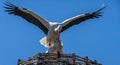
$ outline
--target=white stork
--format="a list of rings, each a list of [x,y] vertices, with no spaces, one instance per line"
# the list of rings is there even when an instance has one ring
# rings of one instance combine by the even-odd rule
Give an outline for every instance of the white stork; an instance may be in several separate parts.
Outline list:
[[[95,18],[98,18],[103,15],[101,15],[101,10],[105,8],[104,6],[99,9],[98,10],[93,12],[80,15],[78,15],[69,19],[65,20],[61,23],[56,23],[48,22],[44,19],[31,11],[30,11],[25,8],[21,8],[10,3],[11,2],[6,2],[5,5],[6,5],[5,8],[6,10],[5,11],[9,13],[7,14],[13,14],[21,17],[25,19],[29,22],[39,27],[46,35],[46,36],[41,39],[40,42],[41,44],[48,48],[50,48],[54,46],[54,44],[55,40],[59,39],[59,37],[60,33],[64,31],[72,26],[80,23],[87,20]]]

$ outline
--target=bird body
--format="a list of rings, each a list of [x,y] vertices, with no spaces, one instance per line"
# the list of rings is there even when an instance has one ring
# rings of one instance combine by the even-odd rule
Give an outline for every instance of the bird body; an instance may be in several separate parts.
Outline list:
[[[29,22],[39,27],[46,35],[46,36],[41,39],[40,42],[41,44],[48,48],[52,48],[56,45],[53,43],[57,43],[54,41],[59,40],[60,33],[61,33],[67,29],[73,26],[82,22],[90,19],[98,18],[103,15],[101,15],[101,10],[105,8],[104,6],[99,9],[98,10],[93,12],[87,13],[80,15],[78,15],[76,16],[63,21],[64,22],[58,23],[48,22],[44,19],[41,17],[37,15],[31,11],[24,8],[21,8],[14,5],[9,2],[6,2],[5,5],[6,5],[5,8],[6,10],[5,11],[9,13],[7,14],[13,14],[21,17],[25,19]]]
[[[59,24],[55,23],[56,24],[51,24],[49,28],[49,30],[46,36],[41,39],[40,42],[41,44],[48,48],[52,48],[50,47],[54,46],[54,44],[55,40],[59,39],[59,30],[58,32],[59,28],[58,30]]]

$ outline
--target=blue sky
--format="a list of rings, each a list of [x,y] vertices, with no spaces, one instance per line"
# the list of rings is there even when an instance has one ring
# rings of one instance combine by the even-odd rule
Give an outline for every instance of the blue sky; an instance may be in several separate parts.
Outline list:
[[[42,0],[36,0],[38,1],[32,0],[9,0],[9,1],[18,6],[26,8],[33,11],[34,12],[47,20],[53,22],[61,22],[67,19],[77,15],[95,11],[96,10],[103,4],[104,4],[108,7],[107,8],[103,10],[103,16],[98,19],[94,19],[86,21],[78,25],[72,27],[62,33],[61,34],[61,39],[63,43],[63,49],[64,53],[75,53],[80,56],[85,57],[83,56],[88,56],[89,58],[93,60],[96,59],[96,60],[104,65],[119,65],[120,60],[120,51],[119,53],[120,45],[120,18],[119,14],[120,8],[119,9],[120,3],[120,1],[118,0],[72,0]],[[3,2],[7,1],[5,0],[0,0],[0,65],[16,65],[19,58],[24,60],[35,55],[37,53],[41,52],[45,52],[47,49],[40,44],[39,45],[39,40],[46,35],[37,27],[29,23],[25,20],[20,17],[7,14],[5,11],[4,13]]]

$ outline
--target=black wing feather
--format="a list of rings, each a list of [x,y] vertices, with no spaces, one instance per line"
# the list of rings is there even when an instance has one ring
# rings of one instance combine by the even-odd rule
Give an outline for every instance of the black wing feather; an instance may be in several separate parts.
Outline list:
[[[24,8],[20,8],[14,5],[9,2],[7,2],[6,4],[5,2],[5,7],[3,8],[7,9],[5,11],[9,13],[7,14],[12,14],[20,16],[25,19],[29,22],[34,24],[40,28],[41,30],[42,28],[42,30],[46,35],[48,31],[48,28],[44,26],[38,18],[41,18],[42,21],[43,19],[32,12]]]
[[[102,14],[101,9],[102,11],[105,7],[104,6],[102,7],[96,11],[91,13],[85,13],[87,14],[77,16],[69,20],[63,22],[63,26],[64,25],[61,31],[62,32],[67,29],[74,25],[78,24],[86,20],[92,19],[95,18],[100,18],[98,17],[102,16]],[[67,23],[67,24],[66,25],[66,23]]]

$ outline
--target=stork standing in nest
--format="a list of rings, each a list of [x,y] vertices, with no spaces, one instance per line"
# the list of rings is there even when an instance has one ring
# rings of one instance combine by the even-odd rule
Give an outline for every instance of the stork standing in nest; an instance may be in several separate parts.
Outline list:
[[[61,45],[56,48],[58,48],[62,46],[61,42],[60,40],[59,42],[60,33],[61,33],[67,29],[74,25],[76,25],[80,23],[90,19],[98,18],[103,15],[100,14],[102,13],[101,10],[103,10],[105,7],[104,6],[97,10],[93,12],[89,13],[87,13],[79,15],[76,16],[63,21],[64,22],[59,23],[55,22],[49,22],[44,19],[31,11],[26,9],[27,8],[21,8],[12,4],[13,3],[7,2],[5,4],[5,8],[6,10],[5,11],[9,13],[7,14],[13,14],[21,17],[28,21],[28,22],[33,24],[39,27],[46,35],[46,36],[41,39],[40,42],[42,45],[50,49],[55,49],[55,47],[56,49],[55,44]],[[58,43],[55,43],[55,41],[59,41]],[[51,52],[53,51],[47,50]],[[58,51],[57,49],[56,51]]]

